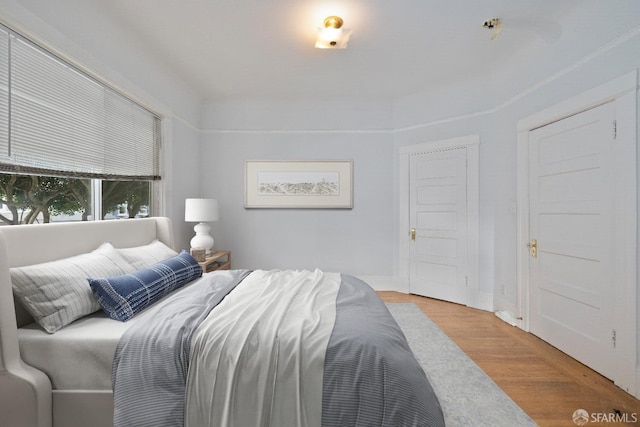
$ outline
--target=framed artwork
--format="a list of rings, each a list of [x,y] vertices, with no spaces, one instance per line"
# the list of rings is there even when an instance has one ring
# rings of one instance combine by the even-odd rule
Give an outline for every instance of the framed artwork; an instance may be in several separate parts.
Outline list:
[[[353,176],[351,160],[303,160],[289,161],[254,160],[245,162],[245,208],[340,208],[351,209],[353,205]]]

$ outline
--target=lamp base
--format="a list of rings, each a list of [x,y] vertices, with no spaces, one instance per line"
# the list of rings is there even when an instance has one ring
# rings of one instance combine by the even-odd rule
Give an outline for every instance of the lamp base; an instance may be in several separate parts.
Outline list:
[[[194,228],[195,236],[191,239],[190,244],[191,248],[201,248],[205,249],[206,256],[210,254],[214,244],[214,239],[209,233],[211,227],[206,223],[202,222],[195,225]]]

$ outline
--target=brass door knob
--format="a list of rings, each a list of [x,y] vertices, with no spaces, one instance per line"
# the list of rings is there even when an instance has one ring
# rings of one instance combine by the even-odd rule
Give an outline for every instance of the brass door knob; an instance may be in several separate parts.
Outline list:
[[[537,241],[536,239],[532,239],[528,245],[529,246],[530,254],[532,258],[537,258]]]

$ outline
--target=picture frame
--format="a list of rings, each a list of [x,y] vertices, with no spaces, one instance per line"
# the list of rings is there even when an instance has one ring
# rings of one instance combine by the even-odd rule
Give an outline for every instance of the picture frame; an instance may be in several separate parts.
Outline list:
[[[247,160],[245,164],[245,208],[304,208],[349,209],[353,208],[353,160]]]

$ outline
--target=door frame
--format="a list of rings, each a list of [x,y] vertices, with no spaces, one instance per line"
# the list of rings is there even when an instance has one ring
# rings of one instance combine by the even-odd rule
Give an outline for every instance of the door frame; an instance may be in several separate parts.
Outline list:
[[[399,273],[405,289],[409,290],[410,254],[410,210],[409,206],[410,176],[410,160],[411,156],[449,150],[466,148],[467,152],[467,271],[470,307],[478,308],[491,311],[493,307],[493,294],[482,295],[478,291],[478,258],[479,236],[479,151],[480,137],[476,134],[400,147],[399,173]]]
[[[637,172],[640,152],[636,148],[637,143],[638,103],[638,71],[636,70],[518,121],[517,126],[517,223],[517,309],[518,326],[526,331],[530,331],[529,240],[530,209],[529,202],[529,135],[530,131],[609,102],[615,102],[616,110],[616,161],[625,177],[632,183],[629,187],[617,188],[616,198],[622,202],[618,205],[623,223],[616,237],[624,247],[624,255],[617,258],[615,268],[620,277],[613,282],[617,285],[615,292],[615,321],[617,337],[624,337],[617,348],[624,359],[635,366],[635,378],[629,378],[625,381],[615,380],[616,384],[637,397],[640,390],[640,370],[635,359],[638,353],[637,288],[638,267],[637,263],[638,221],[637,191],[639,187]]]

